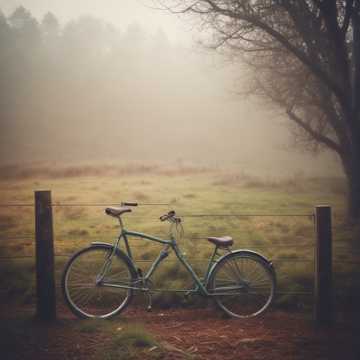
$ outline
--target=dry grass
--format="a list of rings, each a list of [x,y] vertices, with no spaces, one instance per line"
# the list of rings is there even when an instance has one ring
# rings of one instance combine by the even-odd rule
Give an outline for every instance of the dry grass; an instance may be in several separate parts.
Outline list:
[[[59,178],[76,178],[94,176],[108,176],[113,177],[130,176],[156,174],[167,176],[180,176],[205,173],[213,171],[207,167],[187,166],[175,166],[152,164],[131,163],[123,165],[70,165],[57,165],[43,163],[45,164],[4,165],[0,167],[0,180],[20,180],[38,178],[56,179]]]
[[[5,231],[12,228],[14,225],[15,221],[14,217],[7,215],[1,214],[0,217],[0,232],[3,231]]]
[[[140,191],[135,191],[133,194],[133,198],[140,202],[143,202],[149,200],[149,196],[145,193]]]
[[[216,186],[227,186],[254,189],[261,189],[278,191],[281,190],[289,192],[302,192],[306,193],[310,189],[318,191],[321,190],[325,190],[333,193],[337,195],[346,195],[346,180],[340,177],[336,178],[306,177],[301,173],[297,173],[287,178],[263,178],[241,172],[243,173],[226,173],[219,176],[212,184]]]

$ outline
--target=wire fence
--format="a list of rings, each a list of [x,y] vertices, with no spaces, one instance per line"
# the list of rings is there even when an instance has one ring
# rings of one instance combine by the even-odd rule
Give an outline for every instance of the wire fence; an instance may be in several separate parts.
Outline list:
[[[179,213],[178,216],[182,218],[253,218],[258,217],[305,218],[314,221],[315,215],[312,213],[300,213],[296,212],[292,213],[283,213],[275,212],[273,213],[194,213]],[[73,203],[53,202],[51,207],[55,208],[60,207],[95,207],[120,206],[121,203],[89,202]],[[31,240],[35,241],[35,233],[11,234],[4,235],[0,233],[0,241]],[[294,249],[301,248],[314,248],[315,243],[309,244],[305,244],[289,242],[290,243],[271,244],[271,248],[288,248],[290,247]],[[0,203],[0,208],[17,207],[34,207],[35,203]],[[165,206],[176,205],[176,203],[164,202],[138,202],[138,206]],[[133,214],[130,216],[134,219],[159,220],[153,216],[140,215]],[[270,244],[262,245],[251,243],[241,243],[241,246],[248,247],[265,248],[269,248]],[[191,236],[186,238],[189,240],[206,240],[207,236]],[[27,258],[32,256],[25,255],[27,256],[0,256],[0,259],[6,258]],[[348,250],[348,247],[339,245],[334,248],[337,249],[341,249]],[[96,236],[87,234],[87,238],[99,238]],[[57,256],[68,256],[72,254],[54,254]],[[233,205],[239,203],[233,202],[224,204]],[[347,261],[343,260],[337,262],[346,263]],[[354,252],[360,254],[360,249]],[[136,246],[134,243],[132,246]]]
[[[304,264],[307,268],[307,272],[314,272],[314,268],[315,258],[315,251],[314,230],[311,241],[305,244],[298,242],[289,242],[260,244],[251,242],[240,242],[237,244],[243,248],[262,250],[271,250],[271,251],[291,249],[300,251],[297,257],[281,256],[275,256],[271,259],[275,265],[280,265],[285,263],[300,264]],[[315,218],[313,213],[304,213],[295,211],[284,213],[277,212],[271,213],[257,213],[251,212],[247,213],[218,213],[196,213],[178,212],[180,217],[186,219],[212,219],[217,218],[221,219],[230,218],[236,219],[263,218],[299,218],[311,221],[309,225],[313,226]],[[86,202],[74,203],[55,202],[51,206],[54,208],[93,207],[119,206],[119,203]],[[31,241],[34,245],[35,241],[35,234],[29,232],[21,234],[0,234],[0,254],[2,245],[8,241]],[[15,254],[0,256],[0,261],[9,261],[27,259],[35,259],[35,254],[20,254],[15,252]],[[10,208],[35,207],[34,203],[1,203],[0,208]],[[297,295],[312,296],[314,291],[285,291],[282,289],[276,292],[280,295]],[[333,259],[333,264],[352,265],[360,265],[360,256],[359,259]],[[138,206],[171,206],[176,207],[176,203],[152,202],[140,202]],[[185,240],[197,242],[203,241],[205,247],[207,236],[190,236]],[[134,214],[130,216],[137,220],[142,219],[158,221],[155,216],[140,215]],[[72,252],[55,251],[55,258],[67,258],[71,256]],[[340,250],[349,251],[348,247],[343,245],[339,246],[334,245],[334,252]],[[137,262],[152,264],[153,260],[139,258],[135,258]],[[206,258],[190,257],[188,259],[195,262],[206,261]],[[310,257],[301,256],[301,250],[311,251]],[[351,257],[360,255],[360,249],[357,251],[351,250]],[[98,236],[87,234],[86,236],[89,240],[94,239],[98,239]],[[61,237],[56,239],[55,244],[60,239],[66,241],[67,235],[61,235]],[[144,247],[132,242],[131,247]],[[169,259],[168,262],[176,262],[178,259]],[[75,240],[72,235],[68,241]],[[279,274],[285,277],[288,274]],[[233,205],[236,203],[227,203]]]

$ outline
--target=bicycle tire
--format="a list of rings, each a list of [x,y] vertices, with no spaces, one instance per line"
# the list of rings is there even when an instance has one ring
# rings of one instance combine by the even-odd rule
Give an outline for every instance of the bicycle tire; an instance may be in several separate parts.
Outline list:
[[[244,252],[240,252],[230,254],[221,259],[215,266],[209,280],[209,292],[212,294],[216,304],[221,309],[228,315],[239,318],[247,318],[256,316],[264,312],[269,306],[274,298],[276,285],[276,279],[274,271],[271,265],[264,259],[257,255]]]
[[[113,250],[113,246],[99,245],[94,245],[81,250],[73,255],[66,264],[61,281],[62,290],[66,303],[72,312],[77,316],[81,318],[109,318],[123,311],[129,304],[133,296],[133,290],[103,286],[99,286],[96,282],[100,270],[104,265],[106,260],[111,254]],[[123,252],[117,249],[115,254],[111,260],[111,264],[105,275],[104,279],[116,283],[127,284],[132,285],[137,277],[137,273],[130,260]]]

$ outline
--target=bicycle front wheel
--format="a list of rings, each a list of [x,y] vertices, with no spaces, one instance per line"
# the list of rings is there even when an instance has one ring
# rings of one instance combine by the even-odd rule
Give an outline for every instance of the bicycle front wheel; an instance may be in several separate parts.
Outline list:
[[[265,260],[258,256],[246,253],[233,253],[222,259],[215,267],[209,281],[209,289],[213,296],[217,305],[230,316],[241,318],[253,317],[260,314],[268,308],[274,296],[276,283],[274,271],[271,267]]]
[[[113,287],[105,284],[115,285],[132,286],[136,277],[136,271],[131,265],[127,256],[118,250],[112,258],[111,256],[113,249],[112,247],[97,245],[82,250],[77,253],[70,259],[65,268],[62,279],[62,288],[65,299],[71,311],[76,315],[83,318],[108,318],[124,310],[131,300],[133,293],[132,289]]]

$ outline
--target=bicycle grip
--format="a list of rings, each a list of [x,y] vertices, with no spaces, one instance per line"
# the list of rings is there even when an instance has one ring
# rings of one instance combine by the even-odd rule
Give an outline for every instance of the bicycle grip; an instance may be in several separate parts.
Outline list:
[[[136,202],[122,202],[121,205],[124,206],[138,206],[138,203]]]

